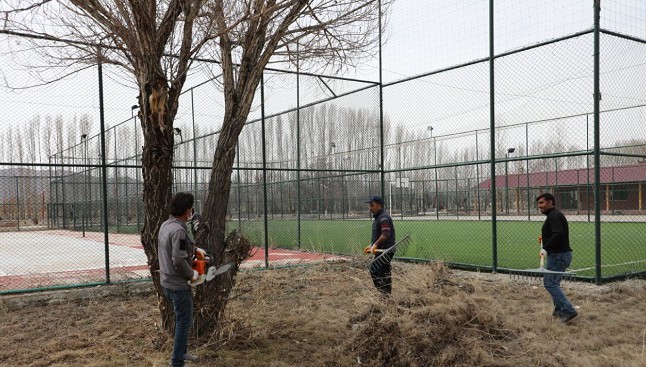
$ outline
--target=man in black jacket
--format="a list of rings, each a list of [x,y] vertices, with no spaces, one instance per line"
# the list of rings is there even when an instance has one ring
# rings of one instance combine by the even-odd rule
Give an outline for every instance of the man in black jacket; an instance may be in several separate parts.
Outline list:
[[[374,219],[372,227],[371,245],[364,250],[367,253],[374,253],[377,249],[381,250],[391,248],[395,243],[395,230],[391,216],[383,209],[384,201],[378,196],[372,196],[366,203],[370,204],[369,209]],[[391,267],[390,263],[394,255],[395,251],[390,249],[383,257],[381,261],[374,261],[370,267],[370,273],[375,287],[381,292],[385,294],[390,294],[392,289]],[[377,252],[375,258],[382,253]]]
[[[547,262],[546,269],[559,272],[564,272],[571,263],[572,259],[572,249],[570,248],[568,223],[563,213],[555,208],[555,197],[549,193],[542,193],[536,200],[540,211],[547,216],[542,228],[541,233],[542,246],[541,253],[547,257]],[[568,323],[578,316],[578,314],[568,299],[561,290],[560,285],[562,274],[554,273],[546,273],[543,280],[545,288],[552,298],[554,306],[553,316],[558,317],[563,323]]]

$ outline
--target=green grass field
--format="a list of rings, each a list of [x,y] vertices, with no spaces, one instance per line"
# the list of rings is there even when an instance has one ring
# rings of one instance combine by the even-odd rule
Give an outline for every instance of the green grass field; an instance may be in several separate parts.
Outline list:
[[[396,257],[441,260],[448,262],[488,267],[492,266],[492,224],[487,221],[443,221],[395,220],[395,226],[398,239],[409,233],[414,242],[403,251],[399,251]],[[602,276],[606,277],[620,274],[646,271],[646,223],[617,223],[603,222],[602,227]],[[348,254],[361,254],[362,249],[370,243],[371,221],[367,220],[314,220],[301,222],[301,249],[315,251]],[[543,222],[501,222],[497,223],[498,245],[498,267],[510,269],[531,269],[539,266],[537,238]],[[595,268],[594,222],[570,222],[570,241],[575,255],[570,269]],[[269,242],[271,247],[286,248],[297,248],[297,222],[289,220],[269,221]],[[241,227],[242,233],[255,243],[264,243],[263,221],[242,221]],[[576,272],[579,276],[594,277],[594,269]],[[232,229],[237,227],[237,223],[230,223]]]

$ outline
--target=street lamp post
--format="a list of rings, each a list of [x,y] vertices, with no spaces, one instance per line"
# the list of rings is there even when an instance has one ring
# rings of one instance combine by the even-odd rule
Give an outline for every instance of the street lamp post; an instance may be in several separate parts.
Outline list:
[[[173,191],[176,192],[177,192],[178,180],[181,180],[176,177],[177,169],[175,169],[173,175]],[[173,135],[181,137],[180,138],[180,142],[183,143],[183,138],[182,131],[181,129],[176,127],[176,128],[173,129]]]
[[[135,165],[137,166],[135,170],[136,174],[135,173],[136,181],[135,179],[136,191],[136,197],[139,198],[139,189],[140,185],[139,180],[140,182],[139,174],[140,170],[138,156],[139,158],[139,149],[137,127],[137,119],[134,118],[134,111],[139,108],[139,105],[133,105],[131,108],[131,117],[133,120],[134,125],[135,157]],[[140,233],[140,226],[139,228],[141,214],[139,200],[136,200],[137,224],[137,232]]]
[[[404,215],[403,195],[402,174],[402,163],[401,150],[402,146],[401,145],[401,140],[398,147],[398,163],[399,175],[398,173],[399,178],[398,182],[399,190],[399,194],[400,216],[403,221]]]
[[[506,204],[506,214],[509,215],[509,194],[508,173],[508,159],[510,154],[514,153],[515,149],[515,147],[510,147],[512,148],[508,148],[506,155],[505,168],[505,176]]]
[[[84,197],[85,205],[83,218],[82,225],[82,236],[85,237],[86,223],[88,215],[88,205],[87,196],[88,194],[87,189],[88,175],[87,177],[88,172],[87,159],[87,134],[81,134],[81,140],[84,144],[84,156],[85,174]]]
[[[192,141],[193,149],[193,193],[196,199],[198,196],[198,184],[197,161],[197,142],[196,133],[195,118],[194,95],[194,90],[195,89],[191,88],[191,114],[193,137],[193,143]],[[240,144],[236,144],[237,147]]]
[[[435,204],[436,220],[439,220],[439,189],[438,185],[437,162],[437,158],[436,139],[433,135],[433,127],[429,125],[426,130],[430,132],[431,139],[433,140],[434,162],[435,190]]]

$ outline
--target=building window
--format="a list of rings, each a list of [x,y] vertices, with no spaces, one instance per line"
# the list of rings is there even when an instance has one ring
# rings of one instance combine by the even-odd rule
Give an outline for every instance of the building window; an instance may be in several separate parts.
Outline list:
[[[611,196],[612,200],[617,201],[627,201],[628,199],[628,190],[624,189],[614,189],[612,190],[611,191]]]
[[[567,190],[569,191],[563,191],[559,192],[557,201],[558,205],[561,209],[576,209],[577,207],[576,191],[572,190]]]

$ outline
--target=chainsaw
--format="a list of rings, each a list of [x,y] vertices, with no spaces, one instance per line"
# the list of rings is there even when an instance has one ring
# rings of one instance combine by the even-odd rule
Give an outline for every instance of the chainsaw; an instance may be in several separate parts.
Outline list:
[[[189,283],[192,286],[196,286],[204,283],[209,281],[213,279],[217,276],[230,270],[235,264],[235,262],[231,262],[217,267],[215,265],[211,265],[213,262],[213,258],[207,255],[203,255],[199,253],[195,257],[192,262],[192,269],[198,273],[198,276],[196,280],[190,280]]]

